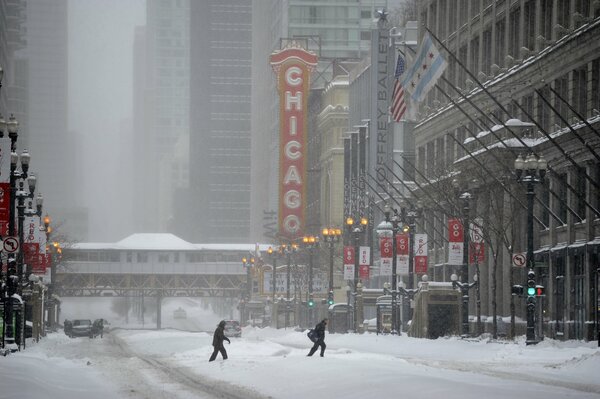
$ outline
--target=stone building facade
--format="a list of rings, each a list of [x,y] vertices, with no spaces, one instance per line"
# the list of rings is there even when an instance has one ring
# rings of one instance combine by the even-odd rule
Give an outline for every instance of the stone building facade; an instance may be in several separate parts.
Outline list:
[[[467,190],[474,196],[469,205],[469,219],[481,218],[486,235],[486,258],[480,266],[480,310],[482,315],[508,317],[513,309],[517,321],[525,321],[525,299],[510,294],[512,284],[524,284],[526,269],[512,266],[512,255],[527,251],[525,186],[516,182],[513,163],[518,154],[542,156],[548,161],[548,172],[541,183],[535,185],[534,232],[535,268],[537,283],[545,286],[545,296],[537,299],[538,336],[573,339],[592,339],[597,332],[598,285],[600,240],[600,2],[567,0],[430,0],[419,2],[420,38],[427,28],[444,43],[436,44],[448,61],[448,69],[420,107],[420,119],[414,130],[417,177],[421,193],[435,194],[435,200],[427,200],[420,225],[429,235],[430,248],[429,277],[436,281],[449,281],[451,273],[460,273],[460,266],[447,265],[447,218],[464,216],[458,195]],[[476,295],[471,291],[470,315],[476,314]],[[453,192],[451,180],[457,180],[459,189]],[[469,282],[477,271],[471,264]]]

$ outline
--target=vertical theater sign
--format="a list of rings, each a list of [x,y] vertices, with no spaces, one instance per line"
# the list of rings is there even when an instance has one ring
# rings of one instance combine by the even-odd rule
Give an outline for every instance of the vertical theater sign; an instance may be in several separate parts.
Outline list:
[[[317,56],[313,53],[292,45],[270,55],[270,63],[277,76],[277,86],[280,97],[280,125],[279,176],[278,180],[279,196],[278,228],[280,236],[292,240],[304,234],[306,198],[306,158],[308,97],[310,88],[310,75],[317,65]]]

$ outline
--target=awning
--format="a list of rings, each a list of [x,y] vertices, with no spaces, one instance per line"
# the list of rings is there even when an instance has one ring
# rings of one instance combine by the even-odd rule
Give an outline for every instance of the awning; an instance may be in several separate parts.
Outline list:
[[[549,245],[545,245],[541,247],[533,252],[535,254],[539,254],[548,252],[550,250],[550,246]]]
[[[576,240],[575,242],[569,245],[568,246],[568,250],[569,254],[574,255],[583,253],[585,249],[585,245],[587,244],[587,241],[583,240]]]
[[[550,249],[551,252],[563,251],[564,250],[567,248],[567,243],[565,242],[561,242],[563,243],[559,243],[555,246]]]

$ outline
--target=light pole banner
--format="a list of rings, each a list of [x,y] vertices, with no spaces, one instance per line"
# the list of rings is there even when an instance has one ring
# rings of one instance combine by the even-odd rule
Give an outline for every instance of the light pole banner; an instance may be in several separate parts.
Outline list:
[[[306,154],[308,99],[310,90],[310,75],[317,65],[317,55],[302,48],[292,45],[270,55],[270,63],[277,76],[277,85],[280,97],[279,116],[280,121],[279,176],[279,232],[282,236],[293,239],[301,236],[304,232],[306,201]]]
[[[397,274],[404,275],[409,275],[409,234],[405,233],[396,235],[396,251],[397,255],[396,260],[397,270]]]
[[[359,249],[359,266],[369,266],[370,264],[370,247],[366,246],[360,246]]]
[[[350,246],[345,246],[343,251],[344,261],[344,280],[354,280],[354,273],[355,263],[354,265],[355,260],[354,247]]]
[[[0,140],[0,183],[10,183],[10,175],[11,153],[11,141],[9,137],[2,137]]]
[[[474,222],[470,223],[469,232],[470,237],[469,254],[469,263],[483,263],[485,259],[485,249],[483,237],[483,231],[482,226],[483,222],[482,218],[475,218]]]
[[[415,273],[420,274],[427,274],[427,254],[428,250],[427,245],[427,234],[415,234],[414,259]]]
[[[464,232],[463,228],[462,223],[459,219],[453,218],[455,219],[448,219],[448,239],[449,243],[448,260],[448,265],[460,265],[463,263],[464,245]]]
[[[392,276],[392,258],[393,254],[392,241],[392,237],[380,237],[380,252],[381,256],[380,261],[380,276]]]

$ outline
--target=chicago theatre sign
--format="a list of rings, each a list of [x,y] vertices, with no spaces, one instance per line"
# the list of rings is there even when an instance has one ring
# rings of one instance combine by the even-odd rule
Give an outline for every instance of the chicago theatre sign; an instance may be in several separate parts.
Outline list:
[[[281,236],[290,239],[298,238],[304,234],[306,199],[306,155],[308,98],[310,87],[310,75],[317,65],[317,56],[313,53],[297,47],[288,47],[270,55],[270,63],[277,76],[277,86],[280,97],[280,123],[279,176],[278,181],[279,195],[278,229]]]

